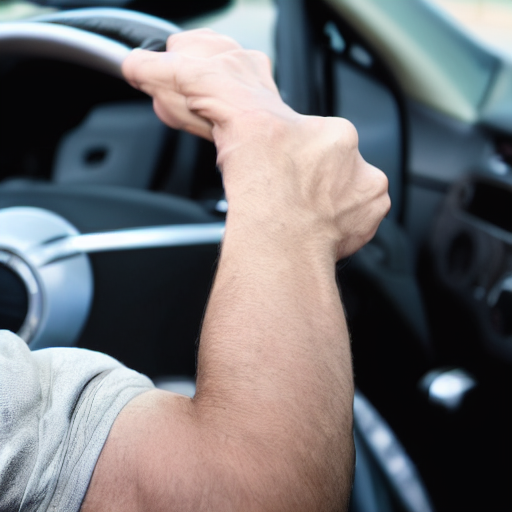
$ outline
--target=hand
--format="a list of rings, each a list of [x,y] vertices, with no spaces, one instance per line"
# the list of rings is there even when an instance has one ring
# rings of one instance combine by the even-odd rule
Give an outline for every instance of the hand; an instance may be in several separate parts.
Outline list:
[[[162,121],[176,129],[183,129],[207,139],[213,140],[212,130],[216,124],[222,124],[225,120],[253,107],[254,103],[250,97],[266,91],[272,99],[278,99],[282,107],[286,107],[279,97],[277,88],[272,77],[270,60],[260,52],[244,51],[236,41],[207,29],[200,29],[175,34],[167,40],[167,52],[163,53],[137,49],[132,52],[123,64],[123,73],[130,84],[153,97],[155,111]]]
[[[292,238],[303,240],[306,234],[311,245],[336,260],[350,255],[371,239],[390,205],[385,175],[362,159],[357,147],[358,141],[354,127],[347,120],[298,115],[282,101],[272,76],[269,59],[260,52],[243,50],[235,41],[208,30],[197,30],[169,37],[166,54],[136,50],[125,61],[123,69],[128,82],[153,96],[156,114],[169,125],[215,141],[230,209],[228,224],[239,224],[244,232],[257,222],[279,244],[287,244]]]

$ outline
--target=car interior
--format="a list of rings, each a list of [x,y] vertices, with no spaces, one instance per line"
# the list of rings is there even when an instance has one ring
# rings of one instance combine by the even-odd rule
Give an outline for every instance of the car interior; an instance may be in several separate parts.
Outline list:
[[[362,157],[387,173],[392,208],[371,242],[336,268],[351,336],[356,389],[354,408],[357,460],[351,507],[352,512],[501,511],[511,508],[512,222],[512,65],[476,43],[425,0],[370,0],[278,0],[271,5],[276,12],[274,69],[282,98],[302,114],[346,117],[357,127]],[[234,4],[228,0],[196,0],[188,2],[40,0],[36,16],[0,24],[0,327],[18,333],[34,349],[55,346],[75,346],[105,352],[154,380],[159,387],[193,395],[197,346],[203,312],[214,274],[227,207],[213,143],[167,127],[154,114],[150,98],[120,80],[119,63],[132,47],[164,51],[166,37],[205,15],[228,12]]]

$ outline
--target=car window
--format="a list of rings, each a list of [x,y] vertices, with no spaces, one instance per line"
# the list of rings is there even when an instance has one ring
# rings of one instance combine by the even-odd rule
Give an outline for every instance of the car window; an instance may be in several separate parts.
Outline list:
[[[388,64],[406,93],[412,98],[459,119],[472,122],[477,118],[478,109],[499,66],[499,59],[470,36],[443,11],[430,0],[327,0],[331,5],[355,27]]]
[[[512,2],[509,0],[430,0],[434,2],[458,23],[459,23],[483,44],[509,59],[512,59]]]

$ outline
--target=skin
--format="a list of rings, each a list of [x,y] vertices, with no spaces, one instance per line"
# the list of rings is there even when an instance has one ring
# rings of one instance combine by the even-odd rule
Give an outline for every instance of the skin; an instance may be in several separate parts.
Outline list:
[[[282,102],[273,79],[268,58],[261,53],[243,50],[233,40],[204,29],[171,36],[165,54],[136,50],[124,62],[123,71],[128,82],[152,96],[156,113],[168,125],[215,141],[229,209],[218,268],[202,326],[197,374],[197,393],[193,399],[160,390],[146,392],[130,402],[117,417],[94,471],[81,511],[117,511],[334,511],[347,509],[354,464],[352,429],[353,384],[349,336],[335,276],[335,262],[353,253],[371,239],[390,206],[385,175],[361,159],[355,128],[344,119],[301,116]]]

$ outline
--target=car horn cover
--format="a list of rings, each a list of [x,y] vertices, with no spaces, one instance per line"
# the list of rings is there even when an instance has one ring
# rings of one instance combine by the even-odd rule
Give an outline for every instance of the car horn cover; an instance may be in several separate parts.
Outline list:
[[[34,349],[58,345],[63,346],[72,344],[77,338],[87,319],[93,296],[93,276],[89,260],[85,254],[79,253],[69,257],[49,262],[36,258],[40,250],[49,242],[79,234],[78,230],[63,218],[56,214],[40,208],[24,207],[15,207],[0,210],[0,275],[11,284],[8,288],[3,288],[1,292],[1,302],[5,318],[10,311],[15,326],[17,320],[21,325],[16,333]],[[26,302],[22,300],[25,291]]]

